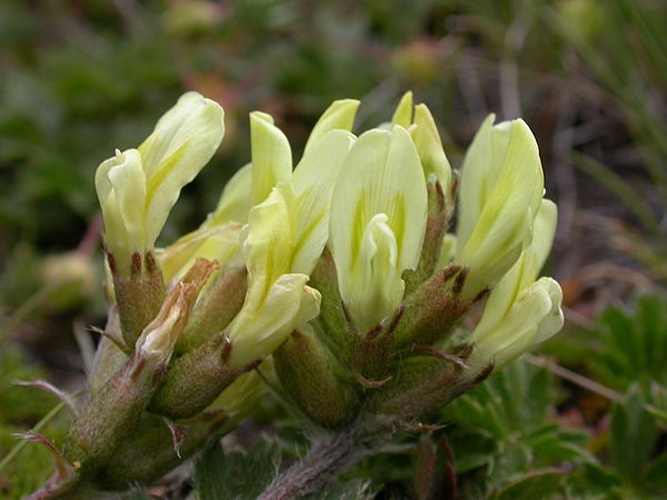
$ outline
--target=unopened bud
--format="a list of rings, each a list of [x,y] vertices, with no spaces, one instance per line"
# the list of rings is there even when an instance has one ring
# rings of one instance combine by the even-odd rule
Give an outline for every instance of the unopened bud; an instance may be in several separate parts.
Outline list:
[[[394,415],[406,418],[415,418],[433,411],[439,408],[483,380],[491,370],[482,370],[472,377],[466,365],[466,359],[471,353],[470,345],[463,344],[447,352],[432,351],[420,356],[412,356],[402,360],[397,368],[395,377],[371,393],[365,409],[371,413],[378,414]]]
[[[215,274],[210,278],[212,282],[203,291],[190,317],[188,324],[177,342],[176,348],[177,354],[184,354],[202,345],[215,335],[224,330],[239,312],[243,304],[247,289],[247,272],[245,268],[237,268]]]
[[[165,297],[165,290],[162,274],[153,252],[149,252],[143,256],[138,253],[132,255],[132,269],[129,276],[122,275],[115,266],[115,260],[112,255],[108,255],[109,267],[113,276],[114,294],[120,318],[122,336],[127,347],[133,346],[141,333],[159,311]]]
[[[360,401],[360,387],[348,371],[344,369],[336,358],[323,343],[318,340],[311,328],[303,328],[295,331],[281,347],[274,352],[275,368],[283,387],[307,416],[315,422],[325,427],[334,428],[349,422],[355,414]]]
[[[212,269],[206,267],[206,263],[202,261],[198,267],[189,277],[192,281],[181,282],[172,290],[155,319],[148,325],[137,341],[135,351],[117,373],[108,380],[70,429],[66,454],[70,460],[82,462],[85,467],[95,469],[103,466],[123,441],[135,428],[140,417],[159,385],[173,351],[173,347],[187,320],[188,315],[197,297],[199,291]]]
[[[461,300],[461,291],[465,281],[466,271],[459,266],[451,265],[437,272],[427,280],[405,299],[404,306],[405,311],[396,329],[395,337],[398,349],[403,349],[412,345],[430,345],[436,342],[442,342],[451,334],[454,326],[468,309],[473,302]]]

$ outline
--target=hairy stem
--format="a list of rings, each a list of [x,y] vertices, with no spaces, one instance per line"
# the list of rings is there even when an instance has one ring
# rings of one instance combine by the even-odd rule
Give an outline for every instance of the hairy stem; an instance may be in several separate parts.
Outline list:
[[[390,435],[395,427],[396,422],[394,418],[385,417],[379,418],[373,417],[372,420],[355,422],[335,436],[323,439],[313,445],[308,454],[279,475],[267,488],[257,500],[284,500],[300,498],[333,480],[365,457],[372,453],[378,444],[384,442]]]

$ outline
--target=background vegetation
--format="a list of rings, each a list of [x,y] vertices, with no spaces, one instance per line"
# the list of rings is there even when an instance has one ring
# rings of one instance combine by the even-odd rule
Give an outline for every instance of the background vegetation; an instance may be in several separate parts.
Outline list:
[[[165,241],[195,226],[214,205],[226,179],[249,158],[247,112],[257,109],[272,113],[293,144],[303,144],[309,127],[331,100],[348,97],[363,99],[359,126],[385,121],[402,92],[409,89],[431,108],[440,126],[451,163],[457,166],[479,123],[491,111],[503,120],[523,116],[537,136],[546,173],[548,196],[559,203],[560,223],[549,272],[563,284],[567,327],[539,353],[527,357],[444,410],[439,420],[448,426],[404,434],[352,473],[331,498],[648,498],[667,496],[667,215],[667,37],[667,4],[660,0],[374,0],[356,1],[258,0],[200,1],[156,0],[26,1],[0,0],[0,458],[0,497],[20,498],[49,476],[49,457],[34,444],[14,455],[15,433],[29,430],[57,405],[57,399],[36,389],[12,385],[14,380],[46,379],[71,392],[79,387],[93,340],[84,326],[98,324],[105,318],[100,288],[99,216],[93,183],[94,168],[114,150],[132,147],[151,130],[155,120],[186,89],[195,89],[220,102],[226,110],[227,134],[217,157],[185,192],[163,235]],[[294,456],[302,443],[297,424],[288,418],[269,430],[260,414],[234,441],[249,454],[211,449],[191,474],[180,474],[147,491],[157,497],[182,498],[195,489],[201,497],[230,486],[226,478],[258,473],[256,457]],[[58,441],[63,418],[53,418],[43,432]],[[252,498],[252,490],[240,485],[228,494]],[[263,410],[275,416],[275,406]]]

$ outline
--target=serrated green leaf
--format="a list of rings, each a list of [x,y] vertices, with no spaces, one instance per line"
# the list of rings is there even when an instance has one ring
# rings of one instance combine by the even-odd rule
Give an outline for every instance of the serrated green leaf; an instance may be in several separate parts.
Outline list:
[[[226,463],[225,454],[220,444],[218,441],[200,456],[196,463],[194,473],[194,479],[195,495],[198,500],[212,500],[217,498],[218,492],[223,491],[226,486],[224,483],[224,478],[225,474],[224,470]]]
[[[225,452],[218,442],[212,446],[200,457],[195,466],[194,479],[195,495],[198,500],[253,500],[262,493],[274,477],[280,455],[279,448],[275,442],[267,440],[262,440],[247,452],[237,451]]]
[[[667,350],[663,348],[667,343],[667,301],[663,296],[649,295],[638,298],[633,313],[626,312],[618,308],[609,308],[602,313],[598,320],[600,331],[599,336],[598,355],[592,358],[590,365],[591,371],[601,382],[616,390],[625,392],[632,383],[640,382],[644,398],[650,398],[650,386],[655,382],[667,384]]]
[[[457,474],[463,474],[487,465],[497,451],[495,441],[489,436],[479,432],[462,430],[453,434],[449,439],[456,456],[454,466]]]
[[[567,484],[571,498],[580,498],[606,500],[624,500],[623,492],[621,488],[622,484],[620,478],[611,470],[604,467],[599,464],[590,462],[583,465],[571,479]]]
[[[557,462],[570,462],[595,461],[594,456],[583,447],[583,443],[576,442],[565,440],[561,432],[553,441],[540,443],[539,449],[540,458],[552,463]]]
[[[498,439],[503,439],[516,432],[523,433],[543,424],[548,413],[555,403],[555,394],[552,377],[547,370],[530,365],[520,360],[511,364],[477,388],[450,404],[445,410],[445,418],[458,422],[469,424],[492,434]]]
[[[529,392],[524,410],[531,417],[526,419],[529,423],[539,423],[544,421],[554,406],[555,400],[555,392],[552,377],[549,371],[543,369],[539,369],[528,373],[529,381]],[[526,362],[523,366],[529,366]]]
[[[546,463],[553,463],[567,461],[594,460],[593,456],[583,448],[586,442],[587,437],[586,433],[579,431],[561,429],[557,423],[548,423],[526,436],[525,441],[535,452],[535,458]]]
[[[474,482],[476,491],[502,491],[526,480],[525,485],[539,484],[540,479],[529,480],[536,470],[552,471],[568,462],[563,470],[573,470],[576,464],[596,460],[585,448],[587,436],[584,432],[562,428],[559,422],[549,418],[556,403],[554,380],[546,369],[532,365],[520,360],[511,365],[482,384],[475,390],[461,397],[445,408],[444,415],[446,419],[451,418],[457,424],[448,429],[447,435],[455,454],[455,466],[461,487],[467,491],[473,486],[467,483]]]
[[[489,485],[493,488],[501,488],[505,486],[510,479],[515,478],[517,480],[531,473],[533,459],[533,454],[531,449],[520,442],[510,442],[508,443],[503,443],[499,453],[495,456],[489,471]]]
[[[490,498],[494,500],[526,500],[545,499],[557,493],[561,490],[561,484],[564,476],[562,472],[548,470],[533,473],[518,480],[512,482],[501,489],[496,491]]]
[[[645,411],[644,401],[636,386],[628,394],[623,404],[614,405],[611,416],[609,449],[612,466],[631,484],[639,484],[645,468],[648,462],[656,440],[659,435],[659,431],[652,416]]]

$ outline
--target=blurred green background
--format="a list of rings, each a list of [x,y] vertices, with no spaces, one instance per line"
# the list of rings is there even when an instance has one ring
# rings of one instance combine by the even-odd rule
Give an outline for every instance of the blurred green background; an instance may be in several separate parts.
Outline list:
[[[667,42],[667,2],[660,0],[320,0],[141,1],[133,0],[0,0],[0,423],[5,429],[28,428],[51,407],[35,397],[35,409],[25,412],[10,380],[42,376],[71,388],[79,381],[84,364],[71,327],[98,324],[105,318],[100,286],[99,223],[93,179],[96,166],[116,149],[135,147],[151,130],[157,118],[186,90],[196,90],[221,103],[226,111],[227,133],[219,152],[194,183],[186,188],[162,236],[163,243],[196,226],[214,206],[227,178],[249,159],[248,113],[256,109],[271,113],[290,139],[297,157],[312,124],[333,99],[348,97],[362,99],[358,130],[388,119],[403,91],[414,90],[416,101],[428,104],[438,122],[450,161],[456,168],[478,125],[489,112],[501,119],[524,118],[537,136],[546,174],[547,196],[559,203],[559,229],[549,272],[563,284],[568,325],[560,339],[547,346],[548,353],[582,373],[601,379],[614,368],[588,367],[587,353],[608,348],[596,317],[611,307],[630,308],[639,294],[662,295],[667,277]],[[608,403],[589,411],[586,397],[579,410],[593,412],[589,423],[598,423],[609,410]],[[667,388],[666,374],[656,368],[647,377]],[[0,457],[13,443],[3,437],[0,441]],[[661,340],[654,349],[667,349]]]

